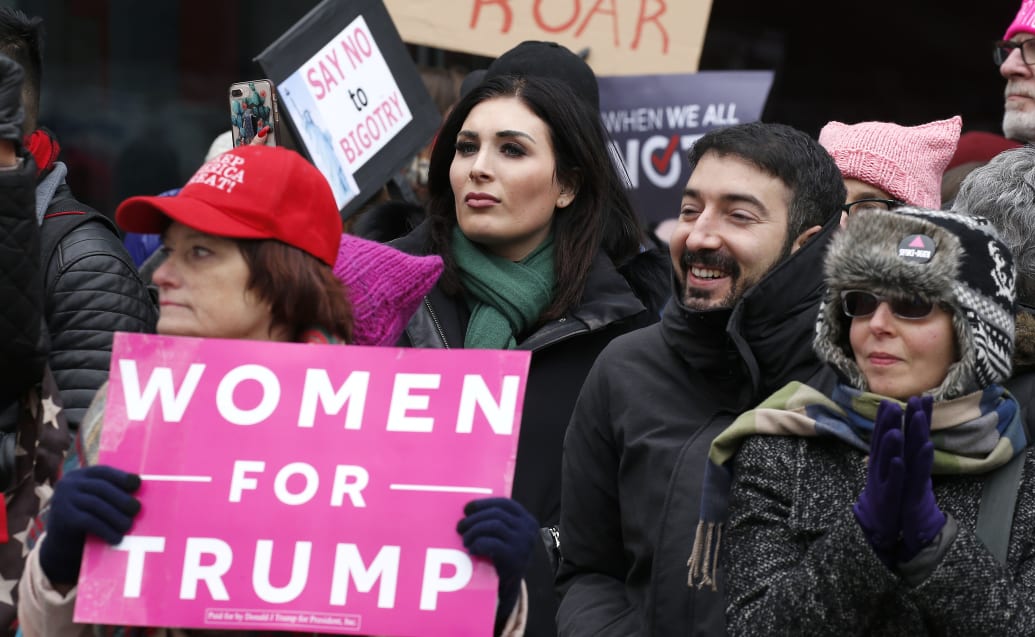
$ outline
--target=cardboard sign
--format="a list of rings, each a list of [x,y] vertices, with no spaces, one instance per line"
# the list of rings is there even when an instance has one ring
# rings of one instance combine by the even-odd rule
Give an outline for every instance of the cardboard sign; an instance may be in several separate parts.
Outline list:
[[[516,351],[402,349],[178,338],[118,333],[115,340],[99,461],[142,475],[141,510],[124,542],[113,548],[94,538],[87,543],[75,610],[76,622],[124,625],[241,630],[283,630],[366,635],[491,635],[498,583],[491,562],[468,555],[455,528],[466,502],[475,498],[510,495],[529,353]]]
[[[386,5],[406,42],[496,57],[524,40],[556,41],[574,51],[589,48],[587,61],[598,74],[619,75],[693,72],[697,69],[710,11],[711,0],[540,0],[386,0]]]
[[[695,74],[633,77],[599,77],[601,113],[605,126],[615,143],[617,153],[624,163],[630,182],[630,198],[643,219],[653,222],[676,217],[682,192],[689,178],[687,152],[696,140],[710,130],[740,123],[756,121],[760,118],[773,80],[772,71],[746,71],[742,72],[703,72]]]
[[[440,123],[440,115],[423,85],[413,63],[383,4],[375,0],[360,0],[346,3],[324,0],[256,58],[276,86],[295,139],[328,180],[345,217],[388,181],[431,137]]]

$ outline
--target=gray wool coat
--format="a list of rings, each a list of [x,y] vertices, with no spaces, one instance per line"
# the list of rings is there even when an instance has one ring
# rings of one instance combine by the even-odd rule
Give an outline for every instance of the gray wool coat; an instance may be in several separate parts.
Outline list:
[[[727,619],[730,635],[910,635],[1035,635],[1035,449],[1027,449],[1005,566],[998,563],[974,534],[983,480],[981,476],[934,476],[933,481],[937,502],[951,520],[936,541],[945,552],[941,558],[912,573],[893,572],[876,557],[850,510],[866,482],[865,454],[830,439],[757,436],[746,441],[735,460],[727,535],[723,538],[723,561],[727,569]]]

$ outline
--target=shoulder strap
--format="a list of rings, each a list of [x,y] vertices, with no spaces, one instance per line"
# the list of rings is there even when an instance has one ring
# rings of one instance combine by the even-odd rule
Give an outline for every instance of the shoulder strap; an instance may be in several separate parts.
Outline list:
[[[1026,453],[1022,451],[1006,464],[988,475],[983,485],[975,532],[978,537],[1001,564],[1005,564],[1018,492],[1025,462]],[[1026,438],[1029,445],[1033,444],[1032,428],[1029,423],[1029,406],[1035,398],[1035,374],[1026,373],[1010,379],[1005,385],[1019,403]]]
[[[975,533],[1000,564],[1005,564],[1018,491],[1025,462],[1026,453],[1022,451],[1003,466],[989,474],[983,486],[979,508]]]

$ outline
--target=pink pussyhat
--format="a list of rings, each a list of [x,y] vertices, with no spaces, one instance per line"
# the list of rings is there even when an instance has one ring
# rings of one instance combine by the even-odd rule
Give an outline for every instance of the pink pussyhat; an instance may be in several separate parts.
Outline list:
[[[910,205],[935,210],[941,206],[941,182],[942,174],[957,148],[962,122],[958,115],[951,118],[910,127],[884,122],[866,122],[850,125],[834,121],[824,126],[819,135],[818,141],[831,155],[845,179],[856,179],[876,187]]]
[[[1030,33],[1035,34],[1035,0],[1023,0],[1020,8],[1013,21],[1004,34],[1003,39],[1008,40],[1018,33]]]
[[[443,270],[443,260],[436,255],[416,256],[404,253],[390,246],[348,234],[341,234],[338,257],[333,269],[334,273],[347,289],[355,319],[352,344],[374,346],[393,346],[401,336],[408,322],[420,305],[423,298],[434,286]]]

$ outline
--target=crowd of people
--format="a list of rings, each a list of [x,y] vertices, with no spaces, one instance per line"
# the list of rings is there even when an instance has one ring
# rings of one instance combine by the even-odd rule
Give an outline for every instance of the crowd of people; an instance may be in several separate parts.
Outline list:
[[[141,193],[120,203],[113,220],[74,199],[55,136],[38,123],[43,23],[14,9],[0,9],[0,318],[8,329],[1,349],[0,459],[8,537],[0,549],[0,626],[5,635],[213,635],[193,628],[84,625],[73,619],[86,541],[121,542],[141,511],[140,476],[99,461],[113,333],[118,331],[222,339],[405,348],[524,350],[531,353],[511,495],[472,499],[455,523],[459,543],[491,564],[498,579],[494,635],[1035,635],[1035,450],[1029,442],[1035,387],[1035,16],[1035,0],[1025,0],[994,52],[1006,85],[1003,136],[968,137],[958,116],[911,127],[892,122],[828,122],[816,138],[781,123],[742,123],[707,132],[687,151],[690,172],[664,240],[649,236],[627,195],[624,171],[608,146],[594,73],[581,57],[554,43],[525,41],[470,77],[449,77],[439,132],[410,168],[421,201],[386,201],[382,194],[345,226],[325,176],[296,151],[259,143],[213,151],[182,188],[170,193]],[[119,231],[160,241],[158,253],[133,260]],[[229,163],[245,169],[232,188],[217,178]]]

